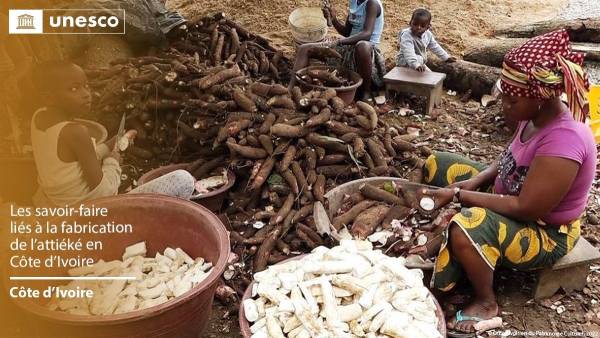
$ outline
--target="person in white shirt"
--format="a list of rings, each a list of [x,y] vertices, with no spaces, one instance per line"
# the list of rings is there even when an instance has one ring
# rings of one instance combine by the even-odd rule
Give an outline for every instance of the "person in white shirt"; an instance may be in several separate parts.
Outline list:
[[[431,50],[435,55],[444,61],[449,62],[453,62],[457,59],[451,56],[439,45],[430,29],[432,16],[428,10],[420,8],[413,12],[410,23],[410,27],[403,29],[399,34],[399,41],[400,49],[397,58],[397,66],[402,67],[407,67],[422,72],[430,69],[426,66],[427,60],[427,49]]]
[[[88,200],[117,194],[121,181],[121,156],[115,146],[116,138],[97,146],[93,142],[88,130],[83,124],[77,122],[74,118],[89,111],[91,107],[91,94],[85,73],[80,67],[68,61],[49,61],[34,67],[33,79],[40,108],[34,113],[31,123],[31,138],[34,157],[38,173],[39,188],[32,200],[36,206],[59,206],[77,204]],[[193,195],[195,178],[185,170],[177,170],[133,189],[130,193],[149,193],[164,194],[187,199]],[[126,133],[134,137],[136,131]]]

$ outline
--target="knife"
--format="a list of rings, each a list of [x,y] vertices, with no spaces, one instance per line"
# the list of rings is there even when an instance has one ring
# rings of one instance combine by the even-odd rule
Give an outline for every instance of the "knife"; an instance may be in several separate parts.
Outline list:
[[[123,113],[120,123],[118,131],[116,136],[115,149],[113,150],[119,150],[120,148],[119,144],[120,144],[122,138],[124,137],[125,133],[125,129],[126,113]]]
[[[416,191],[419,189],[427,189],[436,190],[441,188],[439,187],[424,184],[412,182],[404,179],[393,179],[392,181],[396,186],[400,186],[401,189],[407,189],[410,191]]]

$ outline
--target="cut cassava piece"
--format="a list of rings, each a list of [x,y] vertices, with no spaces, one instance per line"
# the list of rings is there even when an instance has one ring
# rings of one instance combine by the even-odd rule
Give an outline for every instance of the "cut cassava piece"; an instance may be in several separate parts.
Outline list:
[[[402,198],[394,194],[370,184],[366,183],[359,187],[359,191],[368,199],[372,199],[373,200],[387,203],[393,205],[406,205],[406,201]]]
[[[258,250],[253,261],[253,270],[255,273],[263,270],[266,268],[269,256],[270,256],[271,252],[275,246],[281,230],[280,228],[277,228],[271,232],[267,238],[263,241]]]
[[[268,135],[263,134],[258,136],[258,140],[262,147],[266,150],[269,155],[272,155],[274,151],[272,140]]]
[[[271,133],[276,136],[290,138],[299,138],[304,136],[308,134],[310,130],[303,126],[297,126],[286,124],[281,123],[277,123],[271,127]]]
[[[252,113],[257,112],[258,109],[256,105],[243,91],[239,89],[235,89],[233,92],[233,98],[237,105],[245,111],[248,112]]]
[[[367,116],[369,118],[370,124],[370,128],[367,129],[373,130],[377,127],[378,121],[378,116],[376,111],[374,107],[367,103],[362,101],[358,101],[356,104],[358,108],[364,112]]]
[[[281,175],[290,187],[291,191],[296,195],[300,194],[299,193],[299,188],[298,183],[296,177],[292,172],[291,170],[287,169],[279,171]]]
[[[268,159],[264,161],[259,170],[252,184],[252,189],[259,189],[265,182],[269,176],[270,175],[275,163],[275,159],[273,157],[269,157]]]
[[[278,224],[284,221],[285,217],[286,218],[293,206],[294,200],[294,196],[293,194],[289,194],[286,199],[283,205],[279,210],[275,217],[274,222],[274,224]]]
[[[323,108],[319,114],[315,115],[309,119],[308,119],[306,123],[306,127],[312,127],[324,124],[325,123],[330,120],[331,114],[331,110],[327,108]]]
[[[262,159],[267,157],[268,155],[267,151],[261,148],[257,148],[239,145],[231,142],[226,143],[230,150],[243,156],[247,158],[254,159]]]
[[[296,157],[297,149],[295,146],[291,145],[292,146],[289,146],[284,154],[283,158],[280,163],[281,170],[286,170],[294,159]]]
[[[351,224],[358,215],[375,204],[377,202],[369,200],[359,202],[355,205],[349,210],[345,213],[334,218],[332,224],[335,229],[339,231],[345,226]]]
[[[381,224],[389,210],[389,207],[385,205],[378,205],[370,208],[364,211],[357,216],[353,223],[351,230],[350,230],[352,235],[360,239],[365,239],[374,232],[377,227]]]
[[[306,141],[316,146],[318,146],[334,152],[343,152],[341,153],[347,152],[347,147],[342,140],[322,135],[313,132],[306,135]]]
[[[241,74],[239,67],[236,65],[232,67],[211,75],[209,75],[199,80],[199,87],[202,89],[206,89],[216,84],[219,84],[225,81],[234,77],[240,76]]]

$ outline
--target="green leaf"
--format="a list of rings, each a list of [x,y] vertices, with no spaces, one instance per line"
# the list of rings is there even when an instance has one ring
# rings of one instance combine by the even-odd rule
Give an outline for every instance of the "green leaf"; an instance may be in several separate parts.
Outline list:
[[[285,183],[283,177],[278,174],[271,174],[268,179],[267,182],[269,186],[277,185],[281,185]]]
[[[394,185],[391,181],[388,181],[384,183],[383,188],[387,192],[395,194],[396,193]]]

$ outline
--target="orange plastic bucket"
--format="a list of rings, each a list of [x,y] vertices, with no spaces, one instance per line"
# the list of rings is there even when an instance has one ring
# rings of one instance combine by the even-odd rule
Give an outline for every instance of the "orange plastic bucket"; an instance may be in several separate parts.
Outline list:
[[[210,275],[196,287],[181,296],[160,305],[142,310],[117,315],[95,316],[82,316],[49,310],[40,303],[27,299],[13,301],[23,310],[24,315],[31,316],[32,328],[44,333],[44,337],[84,337],[88,338],[107,337],[115,338],[124,337],[136,337],[143,338],[158,337],[199,338],[206,327],[211,316],[213,297],[219,279],[226,267],[230,249],[229,235],[225,227],[217,216],[201,205],[185,200],[163,195],[138,194],[132,195],[124,194],[90,201],[86,204],[108,208],[111,221],[124,224],[129,223],[133,225],[133,233],[114,235],[61,235],[61,237],[83,238],[87,240],[100,240],[104,243],[103,250],[85,252],[86,256],[107,261],[121,258],[126,246],[145,240],[149,256],[154,256],[157,251],[163,252],[166,247],[181,248],[193,257],[202,257],[213,263],[214,267]],[[42,276],[66,276],[66,270],[54,269],[32,269],[28,271],[19,271],[19,275]],[[29,281],[18,284],[41,289],[49,284],[48,282]],[[67,282],[59,281],[51,285],[61,285]],[[87,218],[81,222],[95,221],[93,218]],[[106,218],[97,222],[107,222]],[[78,252],[69,257],[77,256]],[[3,279],[8,282],[8,276]],[[73,220],[67,216],[66,220]],[[11,275],[7,269],[5,273]]]

